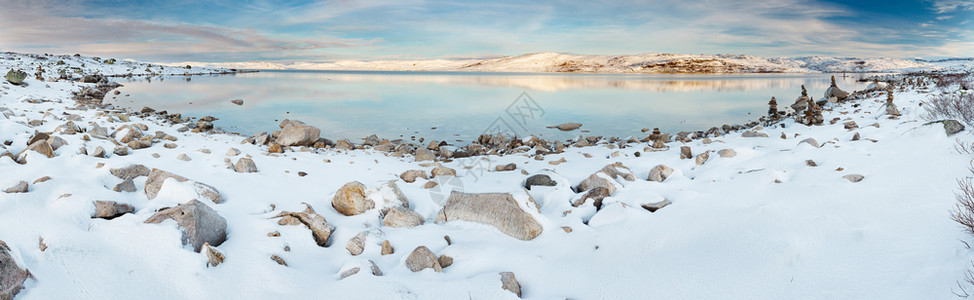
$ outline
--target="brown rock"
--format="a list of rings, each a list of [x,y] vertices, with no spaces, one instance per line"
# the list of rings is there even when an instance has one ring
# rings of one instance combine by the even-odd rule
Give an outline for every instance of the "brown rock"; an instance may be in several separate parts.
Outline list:
[[[487,224],[494,226],[502,232],[513,237],[523,240],[530,240],[541,234],[543,228],[533,217],[521,208],[510,193],[487,193],[477,194],[452,191],[443,208],[437,215],[436,224],[456,220],[462,220]]]
[[[226,220],[215,211],[200,201],[194,199],[190,201],[172,208],[168,208],[161,210],[150,217],[145,223],[148,224],[157,224],[169,219],[175,220],[182,229],[182,243],[185,245],[192,245],[195,251],[199,252],[205,243],[217,246],[223,243],[226,239]]]
[[[349,216],[360,214],[375,207],[374,202],[365,196],[365,187],[362,183],[355,181],[344,184],[338,191],[337,191],[332,201],[332,206],[338,211],[344,215]]]
[[[438,261],[438,259],[432,251],[425,246],[419,246],[407,257],[406,262],[407,267],[413,272],[417,272],[427,268],[431,268],[438,272],[443,272],[442,268]]]
[[[510,272],[500,272],[501,278],[502,288],[511,292],[520,297],[522,296],[520,287],[519,283],[516,279],[514,273]]]
[[[388,240],[384,240],[381,246],[381,255],[386,255],[393,254],[394,252],[394,248],[393,248]]]
[[[408,183],[412,183],[416,181],[417,178],[429,179],[425,171],[413,169],[414,170],[408,170],[402,173],[400,176],[401,179]]]
[[[318,246],[324,247],[326,244],[332,232],[331,228],[324,217],[316,213],[312,207],[305,202],[306,210],[302,212],[281,212],[273,218],[282,218],[278,223],[282,225],[293,225],[302,224],[308,227],[312,232],[315,241]]]

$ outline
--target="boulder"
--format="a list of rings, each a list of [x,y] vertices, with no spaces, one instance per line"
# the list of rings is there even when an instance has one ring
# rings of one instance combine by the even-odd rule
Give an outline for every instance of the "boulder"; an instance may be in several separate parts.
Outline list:
[[[609,194],[613,194],[616,190],[615,184],[612,181],[608,176],[601,172],[596,172],[578,184],[575,190],[579,192],[584,192],[592,189],[598,187],[606,188]]]
[[[281,225],[295,225],[302,224],[306,226],[312,231],[313,237],[317,245],[323,247],[325,246],[332,232],[331,228],[324,217],[316,213],[312,207],[305,202],[306,208],[304,212],[281,212],[273,218],[281,218],[277,223]]]
[[[223,201],[222,195],[213,187],[178,175],[154,168],[150,172],[146,181],[144,190],[146,195],[149,200],[155,199],[160,190],[163,186],[165,182],[182,183],[186,183],[192,186],[197,195],[216,204],[222,203]]]
[[[735,150],[731,149],[722,149],[718,151],[718,155],[723,158],[731,158],[736,156],[737,154]]]
[[[526,189],[530,190],[532,186],[556,186],[558,183],[551,179],[549,175],[543,174],[537,174],[531,176],[526,179],[524,185]]]
[[[5,193],[27,193],[29,190],[29,186],[27,182],[25,181],[19,181],[18,183],[4,190]]]
[[[511,194],[507,193],[483,193],[477,194],[452,191],[443,208],[437,215],[436,224],[456,220],[460,220],[483,223],[494,226],[503,233],[522,240],[530,240],[541,234],[543,228],[531,215],[523,210]]]
[[[0,299],[6,300],[11,299],[23,288],[23,284],[27,279],[27,278],[32,276],[28,270],[21,269],[17,264],[10,252],[12,250],[0,239]]]
[[[139,164],[134,164],[121,168],[114,168],[110,169],[111,174],[123,180],[136,178],[140,176],[149,176],[150,170],[146,166]]]
[[[827,98],[826,99],[834,97],[838,100],[844,100],[848,97],[849,93],[842,90],[836,86],[831,86],[825,91],[824,98]]]
[[[683,159],[689,159],[693,157],[691,148],[688,146],[681,146],[680,151],[680,158]]]
[[[25,149],[17,155],[15,161],[22,164],[26,163],[28,161],[26,159],[30,151],[35,151],[33,152],[39,153],[49,158],[53,158],[55,155],[52,148],[46,140],[41,140],[35,142],[31,144]]]
[[[417,272],[427,268],[431,268],[438,272],[443,272],[442,268],[439,263],[436,255],[429,249],[425,246],[419,246],[407,257],[406,262],[407,267],[413,272]]]
[[[434,178],[438,176],[457,176],[457,171],[454,169],[446,167],[441,166],[437,166],[431,170],[431,178]]]
[[[414,161],[418,162],[425,161],[430,161],[434,160],[434,154],[429,149],[423,148],[418,148],[414,154]]]
[[[284,146],[311,146],[318,141],[321,130],[313,126],[307,125],[300,121],[286,119],[280,123],[281,131],[277,138],[276,142]]]
[[[235,172],[242,173],[253,173],[258,172],[257,166],[252,159],[248,158],[240,158],[237,163],[234,164],[234,168]]]
[[[547,128],[552,128],[557,129],[561,131],[570,131],[575,130],[581,127],[583,125],[579,123],[564,123],[554,126],[547,126]]]
[[[669,200],[665,199],[663,200],[658,202],[650,203],[646,203],[639,205],[643,208],[651,212],[654,212],[672,203]]]
[[[55,151],[61,147],[68,144],[67,141],[62,138],[58,136],[55,136],[48,138],[47,141],[51,148]]]
[[[662,182],[666,180],[675,170],[665,165],[660,164],[650,170],[647,180],[650,181]]]
[[[175,207],[163,209],[151,216],[145,223],[150,224],[157,224],[169,219],[175,220],[179,227],[182,228],[182,243],[185,245],[192,245],[195,251],[200,252],[204,244],[207,243],[214,246],[218,246],[226,240],[226,220],[215,211],[200,201],[194,199],[186,203]]]
[[[400,175],[400,178],[404,181],[408,183],[412,183],[416,181],[417,178],[429,179],[425,171],[413,169],[414,170],[408,170],[404,172]]]
[[[851,182],[856,183],[857,183],[863,180],[864,178],[864,176],[859,174],[849,174],[842,177],[844,178]]]
[[[137,190],[133,180],[131,179],[127,179],[122,182],[116,185],[113,189],[113,191],[118,192],[136,192]]]
[[[960,122],[956,120],[952,120],[948,119],[949,120],[944,120],[942,121],[945,129],[946,134],[949,136],[953,135],[962,131],[965,129],[965,126]]]
[[[500,272],[502,288],[511,292],[520,297],[522,296],[520,285],[515,276],[513,272]]]
[[[366,239],[367,232],[362,231],[358,234],[348,241],[346,248],[352,256],[356,256],[360,255],[364,251]]]
[[[376,192],[379,193],[383,202],[384,211],[396,206],[402,206],[409,207],[409,202],[399,187],[395,180],[390,180],[376,189]]]
[[[573,207],[578,207],[586,203],[589,199],[593,199],[593,204],[596,208],[596,210],[600,210],[603,202],[604,198],[609,197],[611,194],[609,190],[603,187],[596,187],[589,190],[579,198],[571,203]]]
[[[706,151],[696,156],[695,161],[696,165],[699,165],[697,166],[704,164],[709,158],[709,151]]]
[[[338,191],[337,191],[332,201],[332,206],[339,212],[347,216],[357,215],[362,213],[375,207],[375,203],[370,199],[366,198],[365,191],[365,187],[362,183],[355,181],[344,184]]]
[[[389,209],[385,214],[382,221],[383,226],[396,228],[405,227],[413,227],[421,225],[424,223],[423,217],[421,215],[409,208],[404,206],[396,206]]]
[[[106,219],[110,220],[125,214],[134,212],[136,210],[131,205],[125,204],[120,204],[114,201],[94,201],[95,211],[91,218],[97,218]]]

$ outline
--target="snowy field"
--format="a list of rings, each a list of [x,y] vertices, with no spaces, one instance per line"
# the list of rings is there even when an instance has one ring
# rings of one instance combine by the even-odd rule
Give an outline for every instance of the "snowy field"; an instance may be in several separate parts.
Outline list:
[[[375,149],[284,147],[284,153],[269,153],[270,147],[248,143],[239,135],[193,133],[156,115],[87,108],[74,102],[70,93],[95,84],[56,79],[58,59],[83,71],[76,74],[122,74],[145,69],[147,64],[120,61],[110,65],[85,57],[51,57],[43,60],[20,54],[0,54],[0,72],[16,67],[28,71],[27,87],[0,83],[0,154],[0,190],[27,182],[25,193],[0,193],[0,235],[16,265],[32,273],[15,299],[258,299],[293,297],[335,299],[516,299],[516,294],[502,288],[502,272],[513,272],[524,299],[951,299],[971,262],[972,252],[963,242],[972,240],[950,218],[957,178],[968,176],[969,157],[954,150],[958,142],[974,142],[969,129],[948,137],[940,124],[924,125],[921,105],[935,89],[914,87],[893,93],[902,117],[885,116],[885,93],[872,93],[864,99],[826,105],[823,126],[805,126],[791,121],[755,130],[768,136],[746,137],[740,131],[685,143],[670,141],[666,150],[651,149],[646,142],[570,147],[537,160],[534,155],[519,154],[440,161],[415,161],[413,154],[400,157]],[[486,223],[458,220],[436,222],[452,189],[470,193],[511,193],[508,215],[482,217],[518,219],[536,228],[520,239]],[[225,241],[211,247],[225,257],[217,266],[208,266],[210,249],[199,252],[181,242],[182,229],[174,220],[146,223],[158,210],[187,203],[196,198],[225,220]],[[341,187],[355,180],[365,185],[360,194],[374,205],[348,217],[332,204]],[[167,179],[148,187],[149,176],[136,176],[128,186],[110,170],[137,164],[177,174],[190,181]],[[585,195],[572,189],[591,176],[615,190],[596,208],[592,199],[576,207],[571,204]],[[302,212],[309,206],[327,221],[324,247],[315,241],[322,236],[294,218],[274,218],[283,212]],[[111,219],[95,218],[97,200],[130,205],[133,211]],[[50,158],[35,150],[24,151],[36,133],[49,133],[51,142],[61,144]],[[419,215],[422,225],[389,226],[382,223],[403,206]],[[137,130],[149,137],[147,147],[116,154],[127,133]],[[434,254],[432,266],[413,273],[410,254],[421,245]],[[554,184],[524,189],[527,177],[546,174]],[[658,164],[674,169],[662,182],[646,180]],[[243,174],[232,167],[248,156],[258,171]],[[436,166],[454,169],[457,174],[425,179]],[[596,172],[613,163],[622,163],[615,178]],[[421,170],[421,177],[409,183],[401,175],[408,170]],[[186,69],[165,66],[156,73],[182,74]],[[689,146],[694,158],[681,160],[681,146]],[[667,200],[670,204],[651,212],[647,207]],[[44,65],[43,81],[34,77],[38,65]],[[515,170],[499,171],[495,167],[514,163]],[[93,156],[99,146],[105,150],[105,158]],[[846,175],[862,175],[862,181],[852,182]],[[779,99],[779,107],[789,106],[793,100]],[[394,252],[382,254],[385,240]],[[818,100],[825,91],[808,91]],[[217,190],[219,201],[206,191]],[[393,190],[398,187],[407,204]],[[360,249],[348,246],[355,239]]]

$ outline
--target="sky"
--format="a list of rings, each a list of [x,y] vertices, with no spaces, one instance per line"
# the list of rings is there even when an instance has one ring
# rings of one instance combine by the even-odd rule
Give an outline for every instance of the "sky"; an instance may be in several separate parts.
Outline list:
[[[81,0],[0,0],[0,51],[87,55],[156,62],[320,61],[458,58],[480,58],[541,52],[589,54],[687,53],[692,54],[744,54],[760,56],[806,56],[811,55],[906,58],[919,57],[974,56],[974,0],[868,1],[814,1],[782,0],[760,1],[717,0],[699,1],[664,0],[642,1],[547,1],[333,0],[317,1],[295,0],[181,0],[159,1],[118,0],[91,1]]]

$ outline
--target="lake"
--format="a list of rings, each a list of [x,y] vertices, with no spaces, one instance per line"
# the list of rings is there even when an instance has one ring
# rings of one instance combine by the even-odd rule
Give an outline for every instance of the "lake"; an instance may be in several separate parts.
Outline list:
[[[625,137],[647,135],[639,129],[658,127],[665,132],[703,130],[724,124],[743,124],[764,115],[771,96],[777,97],[780,108],[789,105],[800,95],[800,86],[805,85],[812,97],[821,98],[830,83],[830,74],[746,74],[694,75],[436,72],[322,71],[262,71],[255,73],[185,78],[180,76],[122,81],[121,94],[114,100],[108,95],[105,102],[138,110],[145,106],[196,117],[210,115],[219,118],[214,124],[226,130],[248,134],[277,130],[279,121],[287,118],[301,120],[321,129],[321,136],[331,139],[346,138],[356,143],[372,133],[388,139],[417,137],[463,143],[468,142],[485,132],[505,132],[525,136],[532,134],[549,139],[564,139],[593,135]],[[868,84],[856,80],[873,74],[835,74],[839,87],[847,91],[865,88]],[[569,133],[545,127],[567,122],[583,123],[581,129]],[[242,107],[231,103],[232,99],[244,99]]]

